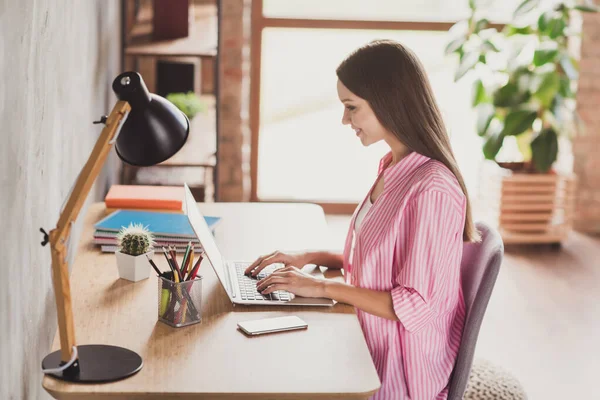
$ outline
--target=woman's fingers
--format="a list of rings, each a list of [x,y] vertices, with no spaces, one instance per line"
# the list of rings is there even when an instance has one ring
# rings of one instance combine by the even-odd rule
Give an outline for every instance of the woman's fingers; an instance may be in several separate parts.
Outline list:
[[[279,275],[280,276],[274,276],[272,275],[260,281],[257,285],[257,289],[259,292],[264,289],[269,287],[270,285],[283,283],[287,283],[287,278],[288,277]]]
[[[265,290],[261,292],[261,294],[266,295],[279,290],[283,290],[287,291],[289,289],[288,288],[287,284],[273,284],[265,289]]]
[[[261,261],[251,272],[251,276],[255,276],[259,274],[263,269],[274,263],[280,262],[281,256],[278,252],[277,254],[271,256]]]
[[[258,267],[270,258],[278,254],[278,250],[273,252],[267,255],[263,256],[260,257],[256,260],[248,267],[246,269],[244,272],[248,276],[254,269]],[[259,269],[261,269],[262,270],[266,265]],[[259,271],[257,273],[261,271],[259,270]]]

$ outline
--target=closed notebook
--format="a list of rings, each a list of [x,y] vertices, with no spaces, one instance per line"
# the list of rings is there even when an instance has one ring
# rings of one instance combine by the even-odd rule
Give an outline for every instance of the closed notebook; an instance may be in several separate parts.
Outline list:
[[[106,217],[94,225],[95,229],[100,230],[118,232],[124,227],[128,227],[131,223],[136,224],[141,224],[154,234],[167,236],[196,238],[196,236],[189,222],[187,215],[183,214],[165,213],[140,211],[126,210],[119,210]],[[211,231],[220,220],[220,217],[215,217],[205,216],[205,219]]]
[[[160,209],[180,211],[183,209],[184,190],[183,186],[162,186],[140,185],[112,185],[105,198],[105,206],[109,209]]]
[[[175,213],[184,214],[184,210],[158,209],[152,209],[133,207],[122,207],[120,208],[105,208],[104,215],[109,215],[121,209],[124,209],[138,211],[143,211],[162,212]]]

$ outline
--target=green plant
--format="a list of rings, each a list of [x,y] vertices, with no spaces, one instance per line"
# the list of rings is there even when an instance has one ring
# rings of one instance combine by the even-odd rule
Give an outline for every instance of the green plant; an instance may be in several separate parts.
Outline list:
[[[193,92],[186,93],[172,93],[168,94],[166,98],[171,102],[187,116],[190,120],[197,114],[206,110],[206,107],[198,95]]]
[[[514,135],[527,170],[542,173],[548,172],[557,158],[560,134],[568,134],[570,138],[576,131],[578,119],[574,102],[578,76],[578,63],[569,50],[569,38],[577,36],[571,16],[575,12],[597,12],[596,6],[573,5],[561,2],[546,10],[539,8],[540,0],[525,0],[514,10],[512,22],[505,25],[501,31],[489,27],[489,20],[483,17],[474,0],[469,0],[470,14],[469,18],[454,25],[450,30],[451,38],[446,48],[446,54],[458,53],[459,64],[455,74],[455,82],[471,71],[474,79],[471,105],[477,109],[476,131],[484,139],[483,152],[485,158],[495,161],[507,137]]]
[[[123,227],[117,235],[117,241],[119,249],[122,253],[134,256],[138,256],[147,253],[155,243],[154,240],[154,235],[145,227],[141,224],[135,224],[131,223],[128,227]]]

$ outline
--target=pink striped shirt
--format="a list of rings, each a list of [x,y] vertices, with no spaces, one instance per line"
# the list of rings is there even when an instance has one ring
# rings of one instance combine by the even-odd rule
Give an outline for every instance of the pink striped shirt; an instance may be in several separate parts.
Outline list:
[[[465,307],[460,281],[460,266],[463,244],[463,230],[466,212],[466,199],[454,175],[441,163],[414,152],[387,169],[392,156],[389,152],[379,164],[379,176],[383,173],[384,189],[365,216],[356,237],[354,227],[356,216],[366,199],[358,206],[352,218],[344,249],[344,269],[347,282],[358,287],[391,292],[394,311],[400,321],[393,321],[356,310],[366,341],[382,384],[373,399],[411,399],[415,400],[446,399],[449,380],[457,355],[465,319]]]

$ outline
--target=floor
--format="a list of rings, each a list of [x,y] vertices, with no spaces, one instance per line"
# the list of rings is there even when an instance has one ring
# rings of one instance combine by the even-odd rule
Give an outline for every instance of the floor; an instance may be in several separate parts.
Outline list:
[[[559,251],[548,246],[513,246],[505,248],[505,257],[482,325],[476,350],[476,358],[486,359],[511,372],[522,384],[530,399],[558,400],[599,398],[596,392],[600,364],[600,308],[600,239],[573,232]],[[349,221],[348,216],[327,216],[331,239],[336,243],[343,243]]]

